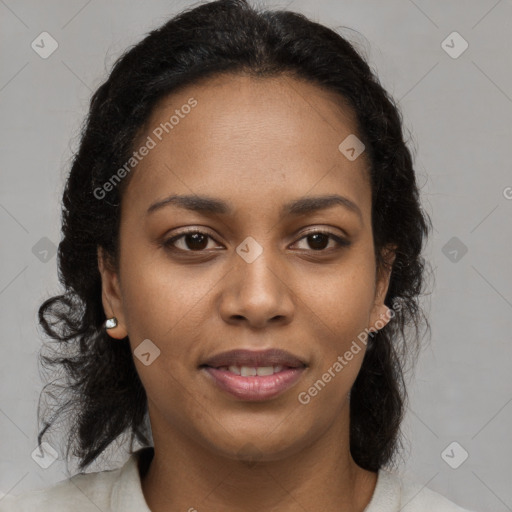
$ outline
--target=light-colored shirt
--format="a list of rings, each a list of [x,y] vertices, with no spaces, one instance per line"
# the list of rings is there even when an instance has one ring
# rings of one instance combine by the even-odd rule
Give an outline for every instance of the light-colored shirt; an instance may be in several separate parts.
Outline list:
[[[0,512],[151,512],[143,495],[139,470],[139,459],[143,451],[146,456],[152,448],[142,448],[131,455],[123,466],[115,470],[108,470],[90,473],[81,473],[43,489],[28,491],[17,496],[9,494],[0,499]],[[382,469],[378,473],[376,486],[372,497],[364,512],[471,512],[460,507],[440,494],[412,481],[403,479],[399,474]],[[200,512],[202,507],[198,504],[191,503],[189,510]]]

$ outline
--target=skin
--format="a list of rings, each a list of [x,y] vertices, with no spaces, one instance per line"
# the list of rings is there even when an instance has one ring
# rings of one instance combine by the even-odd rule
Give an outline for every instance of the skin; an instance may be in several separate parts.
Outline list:
[[[150,366],[133,357],[146,392],[156,454],[141,484],[145,498],[152,512],[173,510],[224,511],[254,510],[363,511],[375,490],[377,474],[358,467],[349,452],[349,391],[360,369],[365,346],[306,406],[297,401],[299,392],[308,390],[366,328],[387,323],[387,308],[383,303],[389,283],[390,272],[376,273],[371,222],[371,193],[365,153],[351,162],[337,149],[342,140],[356,132],[353,114],[333,93],[290,77],[257,79],[240,75],[219,75],[168,96],[154,109],[140,142],[193,96],[199,103],[139,163],[130,178],[121,204],[120,265],[118,274],[98,250],[105,314],[118,318],[118,326],[108,333],[134,349],[147,338],[161,350]],[[290,351],[309,365],[299,381],[282,395],[260,403],[238,400],[215,387],[197,366],[215,354],[236,348],[255,350],[275,347]],[[149,205],[172,194],[198,194],[221,199],[233,205],[234,215],[207,215],[169,205],[147,215]],[[361,216],[340,206],[299,216],[279,217],[281,205],[294,199],[335,193],[349,198],[360,208]],[[262,255],[249,264],[235,250],[250,235],[263,249]],[[162,245],[165,240],[182,233],[187,226],[211,236],[199,244],[185,237],[175,242],[175,251]],[[314,228],[349,239],[351,246],[338,248],[335,239],[312,240],[305,235]]]

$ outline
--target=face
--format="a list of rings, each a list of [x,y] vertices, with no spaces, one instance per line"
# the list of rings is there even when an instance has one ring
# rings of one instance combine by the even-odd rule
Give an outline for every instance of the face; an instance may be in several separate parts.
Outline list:
[[[107,316],[116,315],[119,325],[108,333],[119,340],[128,335],[137,370],[145,388],[154,438],[182,437],[213,452],[237,459],[247,446],[255,446],[261,458],[272,460],[299,451],[321,437],[333,424],[348,430],[348,394],[360,368],[366,347],[359,336],[383,317],[389,273],[377,277],[371,223],[371,193],[365,153],[350,161],[337,147],[356,130],[353,116],[332,93],[288,77],[258,79],[224,74],[166,97],[155,109],[136,147],[152,146],[133,171],[122,199],[120,235],[120,265],[118,275],[104,264],[100,250],[99,261],[103,285],[103,303]],[[253,352],[276,348],[288,352],[303,366],[280,370],[289,376],[238,376],[232,372],[202,366],[215,355],[238,348]],[[307,202],[289,207],[299,200],[335,195],[344,198],[319,209]],[[186,195],[197,200],[187,206],[165,198]],[[205,197],[225,204],[215,208],[196,199]],[[266,384],[240,385],[242,379],[264,379]]]

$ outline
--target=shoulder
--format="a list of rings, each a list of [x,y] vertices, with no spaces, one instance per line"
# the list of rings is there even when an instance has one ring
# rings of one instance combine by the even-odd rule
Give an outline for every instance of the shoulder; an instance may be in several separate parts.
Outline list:
[[[152,455],[153,447],[146,447],[132,453],[123,466],[117,469],[88,473],[80,473],[66,480],[61,481],[45,489],[34,490],[15,496],[10,494],[0,499],[0,512],[67,512],[71,511],[76,512],[151,512],[147,505],[142,490],[139,469],[139,462],[148,460]]]
[[[107,512],[111,510],[112,492],[120,476],[121,468],[120,469],[89,473],[81,473],[43,489],[33,490],[17,495],[8,494],[0,500],[0,512],[31,512],[36,510],[40,512],[68,512],[71,504],[74,512],[96,512],[100,511]]]
[[[435,510],[437,512],[473,512],[460,506],[438,493],[421,484],[416,481],[402,475],[382,469],[379,473],[379,480],[381,480],[381,485],[388,493],[395,494],[396,498],[399,503],[401,512],[431,512]]]

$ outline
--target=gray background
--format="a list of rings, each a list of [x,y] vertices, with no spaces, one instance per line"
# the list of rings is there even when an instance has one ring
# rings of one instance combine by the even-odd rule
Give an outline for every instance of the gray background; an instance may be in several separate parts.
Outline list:
[[[367,57],[383,83],[399,103],[414,156],[425,207],[436,226],[426,254],[436,274],[432,295],[424,300],[432,325],[431,343],[424,350],[410,386],[411,401],[404,427],[409,440],[406,462],[400,470],[461,505],[477,511],[512,512],[512,392],[510,367],[512,362],[512,273],[510,266],[512,223],[512,169],[510,161],[512,99],[512,0],[449,1],[403,0],[302,1],[265,3],[298,11],[332,27],[349,27],[361,33],[340,29]],[[30,456],[37,444],[36,405],[42,385],[36,357],[42,342],[35,311],[45,298],[59,291],[53,249],[60,239],[60,199],[72,152],[77,148],[79,127],[86,112],[90,94],[103,81],[117,55],[191,2],[154,0],[141,2],[82,0],[64,1],[0,0],[0,136],[2,141],[0,203],[1,246],[0,293],[1,335],[0,384],[0,493],[19,493],[67,478],[62,459],[43,470]],[[30,46],[43,30],[49,32],[60,46],[48,59],[42,59]],[[457,58],[450,57],[441,44],[454,30],[468,42],[469,48]],[[455,470],[441,456],[452,442],[458,442],[448,460],[457,462],[465,449],[470,456]],[[126,459],[125,445],[114,450],[113,468]],[[458,51],[461,42],[446,41]]]

